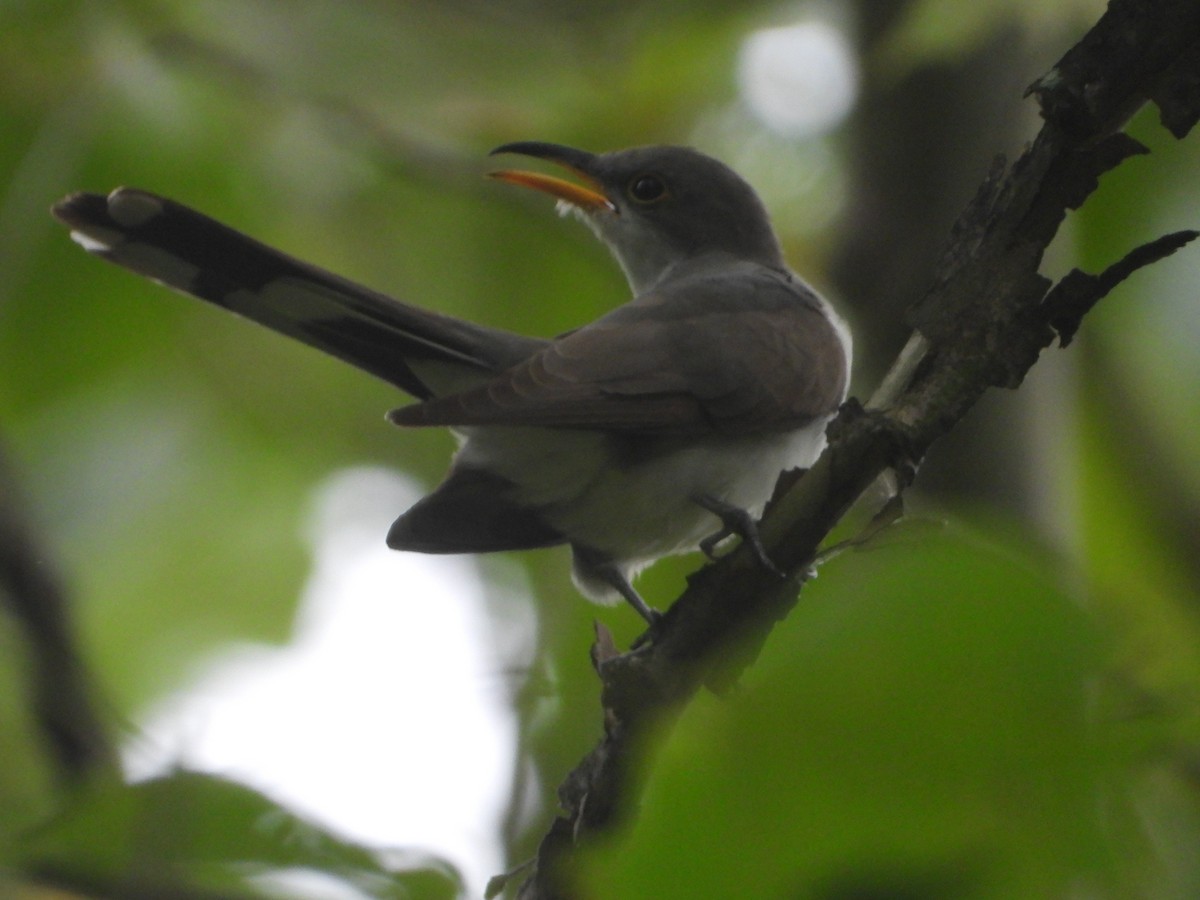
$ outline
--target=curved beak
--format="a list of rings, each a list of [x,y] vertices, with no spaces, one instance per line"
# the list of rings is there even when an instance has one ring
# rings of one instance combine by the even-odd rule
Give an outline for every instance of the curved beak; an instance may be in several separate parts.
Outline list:
[[[546,142],[514,142],[497,147],[489,155],[512,153],[546,160],[564,168],[586,183],[580,184],[541,173],[518,170],[502,170],[488,173],[493,178],[546,193],[588,212],[599,210],[615,211],[616,207],[605,195],[602,184],[591,172],[596,156],[586,151]]]

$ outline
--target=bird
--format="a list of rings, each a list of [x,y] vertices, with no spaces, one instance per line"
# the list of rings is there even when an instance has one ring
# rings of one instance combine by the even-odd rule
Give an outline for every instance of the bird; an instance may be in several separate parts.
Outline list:
[[[276,250],[187,206],[148,191],[123,187],[106,194],[74,193],[53,205],[52,213],[89,253],[322,350],[405,391],[415,401],[388,412],[389,421],[404,428],[448,427],[460,441],[443,482],[396,519],[385,540],[393,549],[435,554],[525,550],[565,544],[571,548],[573,581],[584,596],[600,604],[627,602],[652,626],[662,617],[632,586],[636,573],[660,558],[701,549],[710,556],[723,539],[738,534],[770,568],[755,525],[783,470],[809,468],[826,445],[825,428],[847,396],[852,359],[851,330],[830,304],[788,266],[764,205],[750,184],[724,163],[689,146],[653,145],[596,153],[540,140],[500,145],[491,155],[516,155],[561,168],[568,178],[526,168],[490,171],[495,180],[551,195],[561,213],[580,218],[609,249],[628,280],[631,297],[594,321],[553,338],[531,337],[485,326],[403,302]]]

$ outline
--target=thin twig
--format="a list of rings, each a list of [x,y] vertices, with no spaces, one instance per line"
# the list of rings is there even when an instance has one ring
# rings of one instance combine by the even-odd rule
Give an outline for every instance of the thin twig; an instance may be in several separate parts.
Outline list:
[[[29,523],[6,458],[0,452],[0,601],[23,631],[28,652],[31,710],[64,782],[76,783],[97,769],[115,766],[115,754],[92,701],[92,689],[71,629],[67,597],[46,548],[41,545]]]

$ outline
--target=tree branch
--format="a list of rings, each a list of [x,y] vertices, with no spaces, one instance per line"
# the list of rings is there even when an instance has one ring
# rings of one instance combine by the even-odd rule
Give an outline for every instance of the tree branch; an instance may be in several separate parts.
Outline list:
[[[93,702],[89,681],[71,629],[67,599],[52,566],[23,515],[24,509],[4,455],[0,452],[0,607],[5,607],[25,634],[29,655],[31,713],[47,745],[61,781],[74,785],[99,769],[115,769],[116,757]]]
[[[790,611],[821,544],[850,507],[878,479],[893,471],[898,490],[907,484],[930,445],[953,427],[989,387],[1016,388],[1040,355],[1056,338],[1064,347],[1076,333],[1081,317],[1127,275],[1174,252],[1196,236],[1196,231],[1168,235],[1136,249],[1097,277],[1076,270],[1054,285],[1038,271],[1044,252],[1070,209],[1078,208],[1096,187],[1101,175],[1145,148],[1119,130],[1148,99],[1158,104],[1163,125],[1182,139],[1200,118],[1200,5],[1193,0],[1113,0],[1103,18],[1028,93],[1037,97],[1045,124],[1011,170],[999,159],[956,225],[930,290],[908,315],[915,335],[866,411],[852,400],[830,426],[830,446],[810,471],[772,505],[759,528],[769,555],[789,575],[783,581],[763,569],[743,547],[694,575],[649,642],[621,655],[599,641],[594,656],[602,684],[604,736],[559,788],[563,811],[542,841],[535,864],[518,895],[526,900],[573,897],[569,870],[576,846],[628,819],[637,803],[638,779],[649,732],[667,727],[698,688],[725,689],[753,660],[775,624]]]

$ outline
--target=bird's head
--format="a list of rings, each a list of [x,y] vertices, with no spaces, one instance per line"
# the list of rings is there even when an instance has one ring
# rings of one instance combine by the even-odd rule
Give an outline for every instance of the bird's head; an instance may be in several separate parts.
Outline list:
[[[555,195],[561,206],[580,215],[612,250],[636,294],[648,289],[679,263],[719,253],[773,267],[783,267],[782,252],[762,203],[751,187],[728,166],[691,148],[676,146],[650,146],[599,154],[544,142],[519,142],[500,146],[492,154],[519,154],[553,162],[577,176],[579,183],[537,172],[506,170],[491,173],[495,178]]]

